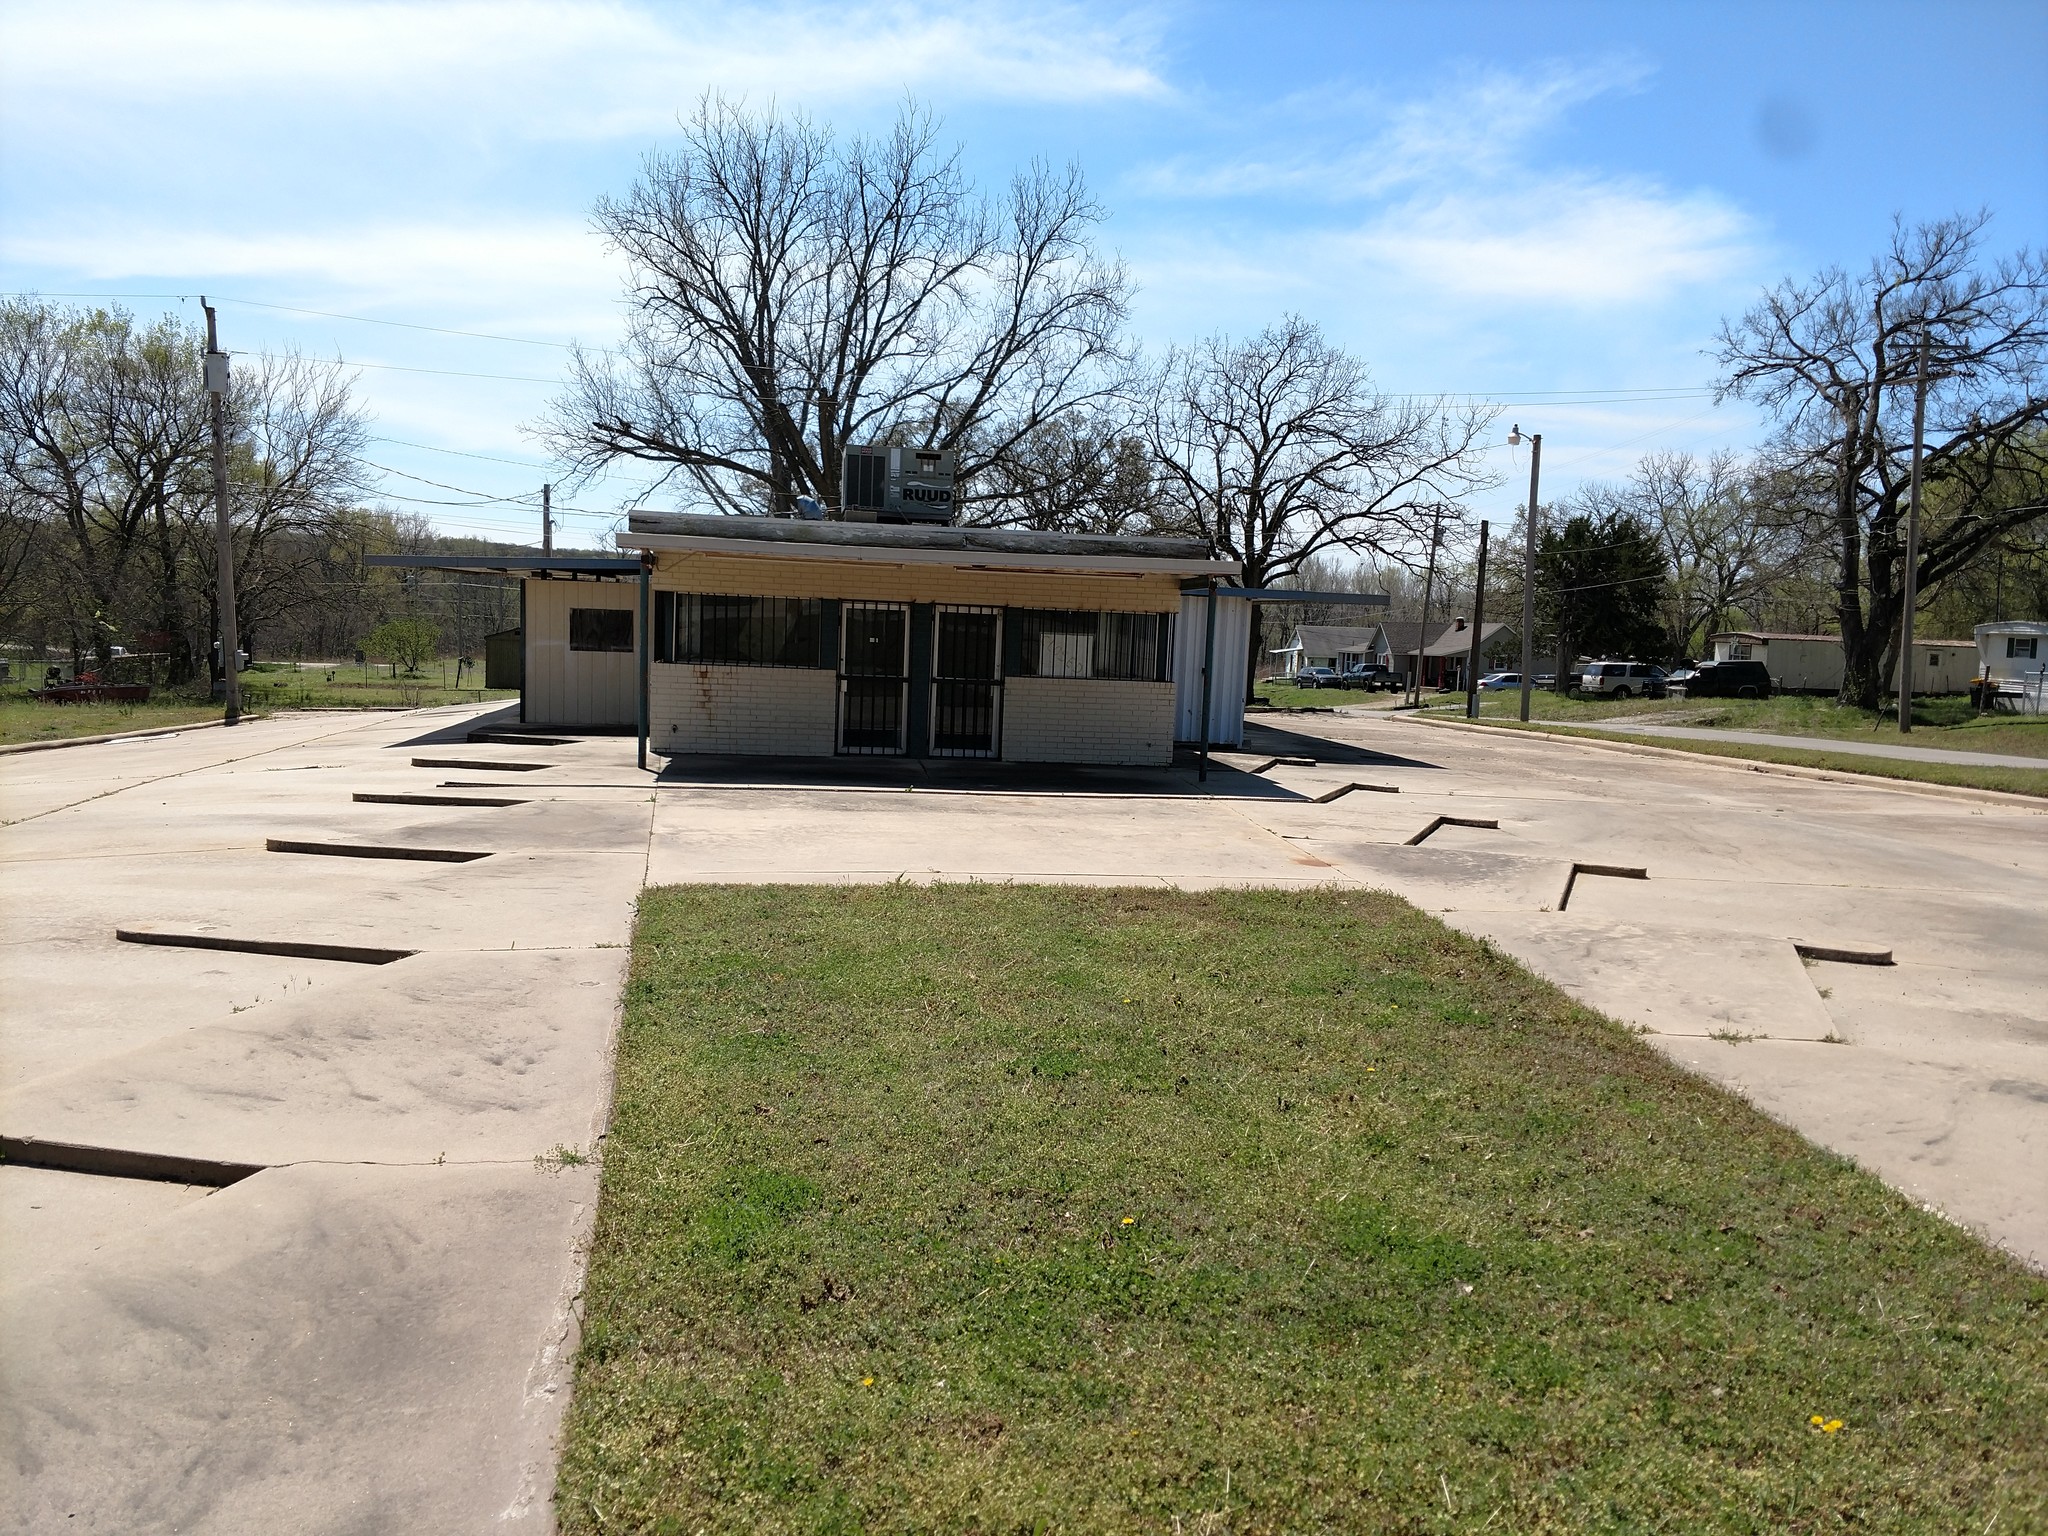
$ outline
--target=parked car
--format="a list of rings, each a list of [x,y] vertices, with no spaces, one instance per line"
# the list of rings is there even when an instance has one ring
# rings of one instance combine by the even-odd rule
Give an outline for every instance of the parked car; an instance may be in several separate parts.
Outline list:
[[[1585,696],[1621,699],[1636,697],[1661,698],[1666,695],[1666,675],[1661,668],[1639,662],[1601,661],[1588,664],[1580,675],[1577,692]]]
[[[1519,690],[1521,686],[1521,675],[1517,672],[1496,672],[1482,677],[1477,685],[1481,691]]]
[[[1289,680],[1294,687],[1305,689],[1341,686],[1341,680],[1335,669],[1325,666],[1304,667]]]
[[[1342,686],[1348,689],[1361,689],[1370,692],[1386,689],[1391,690],[1398,686],[1392,673],[1377,664],[1353,664],[1344,671],[1341,681]]]
[[[1703,661],[1675,691],[1682,698],[1770,698],[1773,692],[1773,684],[1765,664],[1754,660]]]

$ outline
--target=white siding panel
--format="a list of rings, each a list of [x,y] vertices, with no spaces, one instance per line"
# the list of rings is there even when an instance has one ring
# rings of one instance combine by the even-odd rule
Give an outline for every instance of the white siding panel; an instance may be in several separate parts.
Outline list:
[[[569,616],[572,608],[621,608],[633,613],[637,641],[638,583],[547,580],[531,580],[526,583],[525,616],[526,650],[525,683],[525,721],[530,724],[600,726],[637,724],[637,658],[635,652],[588,652],[569,649]]]
[[[1251,605],[1248,599],[1224,597],[1217,604],[1209,739],[1214,746],[1237,746],[1242,743],[1244,728],[1243,706],[1250,639]],[[1183,594],[1174,634],[1172,676],[1176,686],[1175,739],[1190,743],[1200,739],[1202,680],[1206,635],[1206,593]]]

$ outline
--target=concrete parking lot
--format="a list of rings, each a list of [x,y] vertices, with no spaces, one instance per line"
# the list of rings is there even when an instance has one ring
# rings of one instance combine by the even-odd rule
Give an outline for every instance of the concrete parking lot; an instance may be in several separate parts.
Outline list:
[[[1293,717],[1219,761],[1214,775],[854,775],[773,765],[679,761],[658,779],[633,768],[631,741],[468,742],[479,710],[308,717],[1,759],[0,1130],[13,1160],[0,1169],[0,1502],[30,1530],[380,1531],[548,1528],[552,1465],[633,903],[643,881],[1011,880],[1385,886],[1511,953],[1674,1056],[2037,1266],[2048,1260],[2048,971],[2037,933],[2048,888],[2048,805],[1750,771],[1716,761],[1613,753],[1554,739],[1444,730],[1378,714]]]

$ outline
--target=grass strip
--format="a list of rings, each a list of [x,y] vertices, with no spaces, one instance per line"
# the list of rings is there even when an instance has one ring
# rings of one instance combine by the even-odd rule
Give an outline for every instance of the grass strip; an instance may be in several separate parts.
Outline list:
[[[0,745],[69,739],[77,737],[148,731],[218,719],[222,713],[220,705],[194,704],[48,704],[21,698],[0,698]]]
[[[894,886],[651,889],[641,905],[557,1504],[564,1531],[1768,1531],[2034,1529],[2048,1518],[2048,1284],[1665,1059],[1496,952],[1383,893]]]
[[[1982,766],[1921,761],[1828,751],[1823,747],[1809,749],[1736,742],[1709,741],[1545,724],[1483,719],[1477,723],[1496,728],[1529,731],[1568,738],[1583,738],[1704,755],[1804,767],[1846,774],[1988,790],[2048,798],[2048,769],[2015,768],[1992,764]]]

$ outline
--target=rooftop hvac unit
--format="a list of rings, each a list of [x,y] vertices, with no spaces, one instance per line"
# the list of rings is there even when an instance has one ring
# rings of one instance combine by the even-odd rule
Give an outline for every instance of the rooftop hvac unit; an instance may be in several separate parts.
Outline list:
[[[848,521],[945,524],[954,518],[957,453],[953,450],[870,445],[849,447],[845,453],[842,478],[841,515]]]

